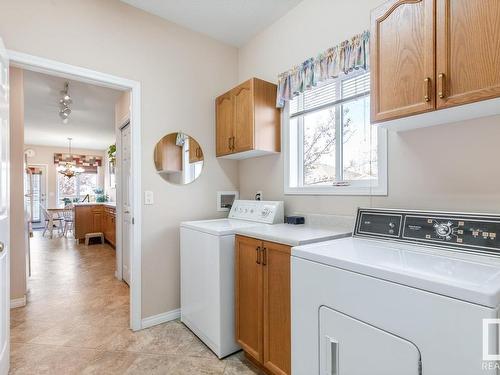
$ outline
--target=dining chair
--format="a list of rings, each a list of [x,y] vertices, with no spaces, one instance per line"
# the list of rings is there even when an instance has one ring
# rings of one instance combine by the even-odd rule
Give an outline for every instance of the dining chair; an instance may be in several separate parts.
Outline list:
[[[69,231],[70,231],[74,234],[74,206],[72,205],[67,205],[62,213],[62,218],[64,219],[64,223],[63,236],[67,236]]]
[[[55,216],[50,213],[43,205],[40,205],[42,213],[44,217],[45,225],[44,230],[41,236],[45,236],[45,233],[49,230],[56,228],[58,229],[58,232],[62,234],[63,227],[62,224],[64,219],[58,216]],[[53,216],[52,221],[54,228],[49,228],[49,226],[51,215]]]

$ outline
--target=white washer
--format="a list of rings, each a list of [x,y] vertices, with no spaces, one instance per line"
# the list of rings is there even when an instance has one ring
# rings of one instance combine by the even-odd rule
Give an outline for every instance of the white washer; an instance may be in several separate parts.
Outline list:
[[[498,256],[500,252],[500,216],[387,210],[359,209],[353,237],[292,248],[292,375],[462,375],[497,374],[495,362],[485,361],[484,354],[498,355],[498,326],[490,326],[489,335],[483,336],[483,319],[498,319],[500,299],[500,264]]]
[[[235,341],[234,299],[234,254],[235,230],[239,228],[262,225],[269,225],[283,222],[283,202],[269,201],[251,201],[237,200],[233,204],[228,218],[211,220],[184,222],[180,225],[181,300],[181,321],[189,327],[220,359],[241,349]]]

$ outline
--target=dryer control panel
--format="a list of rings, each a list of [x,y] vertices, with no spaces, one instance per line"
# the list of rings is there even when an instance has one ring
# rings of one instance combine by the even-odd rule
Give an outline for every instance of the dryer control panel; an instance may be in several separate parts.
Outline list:
[[[402,210],[372,209],[358,209],[354,236],[361,237],[368,237],[423,244],[431,246],[438,246],[467,251],[482,252],[500,256],[500,215],[457,213],[433,212]]]
[[[253,221],[268,224],[284,223],[284,209],[282,201],[266,201],[244,200],[235,200],[231,208],[229,215],[229,219],[235,219]]]

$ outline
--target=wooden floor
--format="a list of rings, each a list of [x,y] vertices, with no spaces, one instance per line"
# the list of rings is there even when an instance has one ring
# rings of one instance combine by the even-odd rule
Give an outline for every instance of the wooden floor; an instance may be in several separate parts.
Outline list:
[[[178,320],[133,333],[129,328],[129,287],[114,278],[115,262],[115,251],[107,245],[77,246],[73,239],[59,238],[51,240],[41,237],[41,232],[36,232],[31,244],[32,262],[32,276],[29,281],[29,304],[25,307],[11,310],[11,374],[219,374],[256,374],[260,373],[240,353],[221,361]]]

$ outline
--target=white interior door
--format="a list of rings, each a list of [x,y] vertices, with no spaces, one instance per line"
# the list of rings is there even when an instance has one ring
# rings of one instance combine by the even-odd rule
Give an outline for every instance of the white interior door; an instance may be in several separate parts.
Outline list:
[[[131,128],[129,123],[121,129],[121,169],[121,177],[122,201],[122,268],[123,280],[130,285],[130,257],[133,211],[133,201],[131,187],[132,186],[131,179]]]
[[[10,279],[9,240],[9,173],[8,169],[9,163],[9,108],[8,73],[9,65],[7,55],[1,39],[0,40],[0,375],[4,375],[8,373],[9,365],[9,339],[10,311]]]
[[[413,343],[391,334],[385,331],[323,306],[320,310],[320,357],[321,375],[420,375],[420,352]]]

